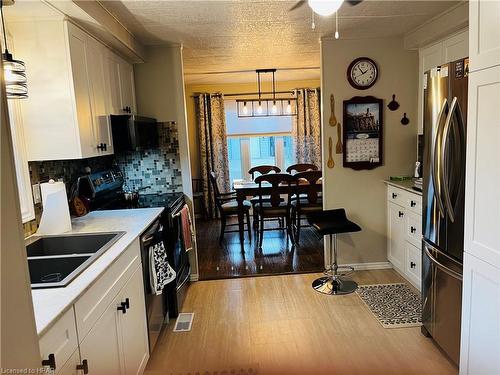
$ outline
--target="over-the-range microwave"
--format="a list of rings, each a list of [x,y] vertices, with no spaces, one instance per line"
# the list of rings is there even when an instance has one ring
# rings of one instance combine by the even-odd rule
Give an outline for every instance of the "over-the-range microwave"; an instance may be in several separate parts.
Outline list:
[[[158,127],[156,119],[135,115],[110,115],[110,119],[115,152],[134,151],[154,148],[159,146],[159,142]]]

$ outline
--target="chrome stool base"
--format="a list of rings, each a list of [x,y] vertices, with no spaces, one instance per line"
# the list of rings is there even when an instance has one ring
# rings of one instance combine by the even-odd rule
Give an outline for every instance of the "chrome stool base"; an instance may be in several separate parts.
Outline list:
[[[316,291],[323,294],[332,295],[343,295],[353,293],[358,288],[358,284],[351,280],[343,280],[339,278],[335,279],[331,277],[322,277],[313,281],[312,286]]]

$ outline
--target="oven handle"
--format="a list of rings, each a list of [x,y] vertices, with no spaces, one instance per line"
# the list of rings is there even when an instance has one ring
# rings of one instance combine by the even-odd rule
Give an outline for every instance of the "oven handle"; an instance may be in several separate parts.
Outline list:
[[[177,290],[182,288],[186,282],[190,279],[191,269],[191,267],[189,267],[189,269],[184,280],[180,283],[181,284],[177,286]]]

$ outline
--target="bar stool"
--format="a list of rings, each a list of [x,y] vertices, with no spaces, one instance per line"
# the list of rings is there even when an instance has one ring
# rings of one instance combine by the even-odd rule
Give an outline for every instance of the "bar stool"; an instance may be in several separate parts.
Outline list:
[[[314,280],[312,284],[313,288],[320,293],[331,295],[338,295],[349,294],[357,290],[358,284],[352,280],[345,278],[355,270],[350,266],[338,266],[337,259],[337,235],[343,233],[348,233],[361,231],[361,228],[355,223],[348,220],[344,209],[335,209],[333,210],[328,210],[313,213],[307,216],[309,222],[321,236],[329,236],[331,265],[325,269],[324,273],[326,276]]]

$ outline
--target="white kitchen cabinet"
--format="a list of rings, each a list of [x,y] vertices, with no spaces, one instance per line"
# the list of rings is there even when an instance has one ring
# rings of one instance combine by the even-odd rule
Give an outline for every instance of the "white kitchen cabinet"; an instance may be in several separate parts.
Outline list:
[[[80,355],[79,350],[75,350],[75,351],[64,365],[57,373],[59,375],[80,375],[84,374],[84,370],[76,366],[81,366],[82,364],[80,360]]]
[[[469,34],[467,29],[466,29],[426,46],[419,49],[419,82],[418,105],[418,133],[423,135],[423,93],[426,82],[425,72],[437,66],[469,56]]]
[[[500,1],[482,0],[470,0],[469,5],[470,48],[470,71],[475,71],[495,66],[500,64]]]
[[[388,184],[387,189],[387,258],[397,272],[399,273],[418,289],[421,290],[421,269],[422,255],[421,246],[422,230],[421,226],[422,218],[422,196],[404,189]]]
[[[125,113],[122,108],[129,107],[135,111],[133,72],[132,66],[84,31],[67,20],[39,20],[27,22],[13,22],[8,25],[16,44],[16,54],[22,56],[26,64],[29,84],[29,97],[23,101],[21,109],[22,120],[25,125],[24,133],[28,160],[56,160],[89,158],[113,153],[112,135],[108,115]]]
[[[481,375],[500,374],[500,269],[465,252],[464,259],[462,310],[461,345],[460,366],[460,374]]]
[[[146,314],[144,300],[144,289],[142,271],[138,268],[119,294],[117,302],[128,302],[128,307],[125,314],[118,312],[119,319],[124,361],[124,374],[129,375],[135,375],[143,372],[149,357],[149,346],[147,330]]]

